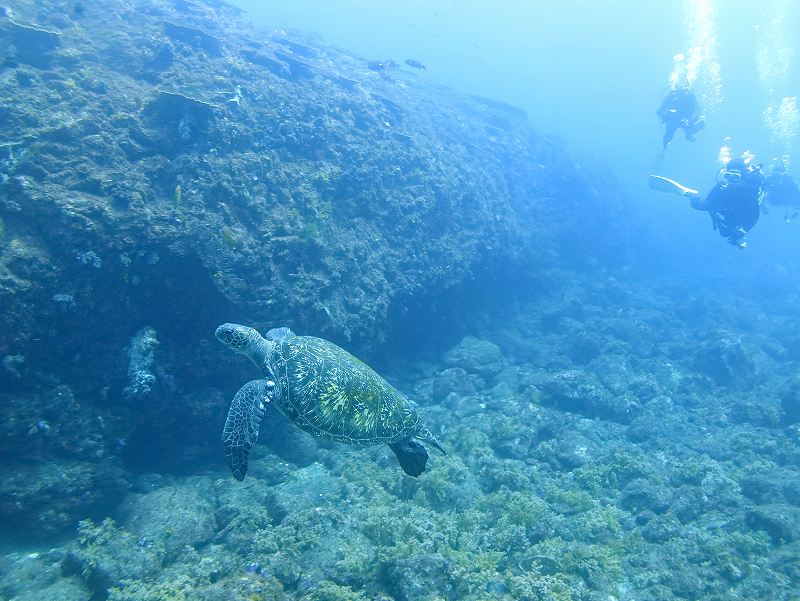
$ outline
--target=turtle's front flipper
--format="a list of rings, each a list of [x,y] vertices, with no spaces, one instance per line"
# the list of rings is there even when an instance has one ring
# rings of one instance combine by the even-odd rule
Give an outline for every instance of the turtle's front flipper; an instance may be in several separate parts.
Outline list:
[[[424,446],[411,438],[410,439],[388,445],[397,457],[401,467],[406,474],[416,477],[420,475],[425,469],[426,463],[428,459],[428,454]]]
[[[253,380],[244,385],[236,394],[230,407],[222,435],[222,439],[231,472],[237,480],[242,481],[247,474],[249,451],[258,439],[260,423],[264,413],[266,403],[270,401],[271,391],[266,380]]]

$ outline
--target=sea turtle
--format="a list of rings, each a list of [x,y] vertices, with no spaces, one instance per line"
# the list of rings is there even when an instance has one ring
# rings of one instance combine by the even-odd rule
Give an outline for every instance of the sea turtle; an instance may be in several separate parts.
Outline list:
[[[248,357],[261,371],[263,378],[246,383],[236,394],[232,402],[223,431],[222,440],[231,471],[237,480],[243,480],[247,471],[249,451],[257,441],[260,423],[267,403],[271,403],[288,419],[302,429],[314,435],[358,447],[387,444],[398,458],[401,468],[408,474],[416,477],[424,471],[428,455],[426,449],[417,439],[424,441],[445,452],[407,399],[366,364],[331,342],[311,336],[297,336],[287,327],[271,329],[264,338],[254,328],[228,323],[218,327],[214,335],[231,349]]]

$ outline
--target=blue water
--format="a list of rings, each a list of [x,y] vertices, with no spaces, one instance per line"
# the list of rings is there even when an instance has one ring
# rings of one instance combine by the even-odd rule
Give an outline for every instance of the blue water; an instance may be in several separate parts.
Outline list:
[[[800,92],[800,9],[795,1],[775,0],[756,5],[743,0],[656,2],[570,0],[565,2],[412,1],[399,3],[362,1],[269,3],[240,0],[236,1],[256,23],[314,32],[324,41],[372,60],[417,58],[428,67],[418,77],[468,93],[489,96],[523,108],[536,128],[560,136],[573,146],[603,158],[665,247],[662,266],[680,273],[688,262],[710,266],[711,273],[730,269],[739,281],[757,277],[759,266],[796,254],[798,235],[774,218],[764,218],[751,234],[752,245],[746,257],[709,241],[708,216],[687,210],[683,201],[648,191],[645,176],[655,171],[706,193],[713,185],[721,146],[730,146],[736,154],[750,150],[768,168],[771,158],[798,151],[798,124],[790,125],[789,145],[773,143],[762,114],[770,105]],[[694,85],[707,101],[700,104],[708,123],[694,143],[686,143],[679,132],[658,169],[654,171],[654,159],[659,149],[660,127],[655,113],[674,67],[673,57],[695,47],[707,54]],[[766,50],[768,59],[759,63],[758,56]],[[796,159],[789,170],[798,174]],[[708,76],[718,70],[718,79]]]

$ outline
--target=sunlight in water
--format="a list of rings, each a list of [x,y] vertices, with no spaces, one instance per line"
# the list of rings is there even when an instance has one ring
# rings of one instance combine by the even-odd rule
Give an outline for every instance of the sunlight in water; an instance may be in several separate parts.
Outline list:
[[[695,87],[705,111],[711,111],[722,103],[723,99],[717,35],[716,16],[716,9],[712,0],[689,0],[686,21],[686,26],[690,48],[681,64],[676,59],[676,71],[679,67],[684,73],[686,82]]]
[[[718,156],[718,162],[724,167],[730,161],[732,157],[731,153],[732,153],[730,146],[725,145],[720,148]]]
[[[797,136],[800,129],[800,116],[798,112],[796,97],[790,97],[791,75],[795,57],[795,52],[789,30],[792,6],[789,0],[773,0],[764,6],[764,25],[758,28],[758,42],[756,50],[756,60],[761,91],[767,105],[763,112],[764,123],[769,132],[773,151],[782,157],[787,165],[791,157],[793,141]]]
[[[800,131],[800,113],[798,109],[796,96],[781,99],[779,104],[770,104],[765,110],[763,114],[765,124],[770,133],[772,145],[782,157],[787,166],[791,159],[793,143]]]

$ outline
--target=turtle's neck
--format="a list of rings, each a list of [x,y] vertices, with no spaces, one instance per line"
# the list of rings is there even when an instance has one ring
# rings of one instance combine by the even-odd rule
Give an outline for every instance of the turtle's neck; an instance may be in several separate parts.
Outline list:
[[[274,341],[267,340],[259,335],[250,342],[244,353],[257,367],[263,376],[267,376],[267,363],[275,345]]]

